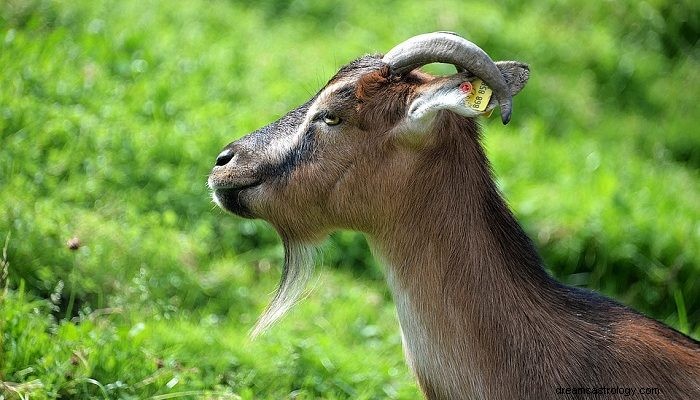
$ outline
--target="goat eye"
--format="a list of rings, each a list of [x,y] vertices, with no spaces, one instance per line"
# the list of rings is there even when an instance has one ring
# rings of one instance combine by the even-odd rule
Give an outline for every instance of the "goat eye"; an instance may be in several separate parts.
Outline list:
[[[327,114],[323,116],[324,123],[325,123],[330,126],[334,126],[340,124],[341,120],[341,118],[335,115],[331,114]]]

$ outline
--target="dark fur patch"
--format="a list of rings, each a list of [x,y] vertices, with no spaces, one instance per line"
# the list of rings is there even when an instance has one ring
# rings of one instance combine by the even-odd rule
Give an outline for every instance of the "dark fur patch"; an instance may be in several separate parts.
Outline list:
[[[266,175],[270,177],[288,177],[291,172],[301,164],[309,161],[313,158],[314,150],[316,146],[317,127],[312,123],[302,137],[299,144],[295,148],[288,152],[284,158],[279,164],[269,165],[265,168]]]

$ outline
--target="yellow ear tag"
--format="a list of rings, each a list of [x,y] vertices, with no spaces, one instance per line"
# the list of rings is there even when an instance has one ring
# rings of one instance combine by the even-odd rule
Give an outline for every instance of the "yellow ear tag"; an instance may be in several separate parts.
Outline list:
[[[465,99],[465,105],[474,110],[480,113],[482,113],[486,108],[492,95],[492,91],[481,79],[477,79],[472,82],[474,88]]]

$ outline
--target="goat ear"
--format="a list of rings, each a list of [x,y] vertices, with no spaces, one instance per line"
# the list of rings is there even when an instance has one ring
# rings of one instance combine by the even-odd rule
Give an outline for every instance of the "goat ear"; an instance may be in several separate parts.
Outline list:
[[[432,122],[438,111],[448,110],[467,117],[475,117],[484,112],[484,107],[479,111],[469,106],[467,99],[474,89],[470,81],[476,79],[466,71],[447,77],[438,77],[417,87],[408,104],[406,126],[409,131],[423,131],[426,126]]]
[[[495,63],[501,72],[510,90],[512,96],[514,96],[522,90],[528,81],[530,72],[529,65],[515,61],[499,61]]]
[[[484,86],[483,82],[470,73],[466,71],[447,77],[439,77],[419,86],[415,91],[415,95],[410,101],[408,106],[406,123],[403,127],[407,132],[423,132],[427,124],[431,123],[437,112],[443,110],[448,110],[467,117],[475,117],[483,114],[487,114],[499,104],[495,96],[491,96],[486,106],[478,104],[481,100],[480,94],[485,87],[487,94],[491,90]],[[514,61],[502,61],[496,63],[504,78],[513,96],[521,91],[529,79],[529,68],[526,64]],[[482,85],[477,88],[473,85]]]
[[[530,71],[528,65],[517,61],[499,61],[495,63],[501,72],[505,80],[508,87],[509,87],[511,96],[514,96],[520,92],[528,82]],[[492,96],[484,112],[490,115],[490,111],[497,107],[499,102]]]

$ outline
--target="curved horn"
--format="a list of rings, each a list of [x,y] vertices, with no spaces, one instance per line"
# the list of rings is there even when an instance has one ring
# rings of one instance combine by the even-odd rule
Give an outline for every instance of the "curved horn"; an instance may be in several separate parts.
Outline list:
[[[509,87],[497,66],[493,61],[483,50],[473,43],[454,33],[448,32],[434,32],[415,36],[399,44],[393,48],[383,57],[382,61],[388,64],[394,74],[400,75],[411,71],[424,65],[436,62],[454,64],[458,70],[467,70],[483,80],[492,90],[499,103],[503,124],[507,124],[510,120],[512,109],[512,98]]]

